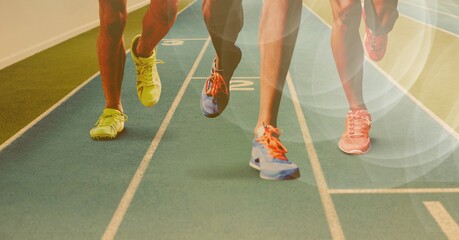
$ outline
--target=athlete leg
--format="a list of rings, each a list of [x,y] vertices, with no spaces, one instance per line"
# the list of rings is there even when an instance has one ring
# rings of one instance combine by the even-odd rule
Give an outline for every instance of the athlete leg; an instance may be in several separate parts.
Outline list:
[[[277,117],[283,89],[297,37],[301,16],[302,3],[301,0],[288,0],[284,1],[272,0],[264,0],[259,31],[259,40],[261,64],[260,69],[260,109],[258,121],[256,129],[264,124],[276,127],[277,123]]]
[[[202,113],[207,117],[212,118],[219,116],[224,110],[229,102],[230,94],[229,88],[230,80],[242,57],[242,52],[235,44],[238,35],[243,25],[243,15],[242,0],[203,0],[202,10],[205,23],[212,41],[216,54],[215,61],[210,74],[203,87],[201,94],[200,104]]]
[[[125,26],[127,17],[126,6],[126,0],[99,0],[100,29],[97,41],[97,52],[99,61],[99,65],[102,82],[106,105],[106,108],[111,108],[123,111],[120,97],[121,95],[121,87],[124,73],[125,55],[125,48],[123,38],[123,33]]]
[[[238,35],[242,28],[244,19],[243,18],[243,13],[242,0],[203,0],[202,9],[204,20],[216,52],[216,62],[217,68],[230,70],[235,68],[233,59],[236,51],[239,51],[235,44]]]
[[[178,0],[151,0],[147,11],[144,16],[143,21],[143,26],[142,33],[137,45],[137,49],[134,49],[136,54],[141,57],[148,57],[152,54],[153,50],[161,40],[169,31],[174,23],[175,22],[178,9]]]
[[[331,4],[333,15],[333,20],[331,36],[331,45],[334,58],[340,79],[350,107],[350,109],[366,109],[363,97],[362,89],[363,65],[364,56],[361,39],[359,33],[359,27],[361,19],[362,11],[360,0],[331,0]]]
[[[395,23],[399,15],[397,9],[398,0],[365,0],[364,4],[364,8],[366,16],[365,21],[367,25],[376,35],[387,34],[392,30]]]

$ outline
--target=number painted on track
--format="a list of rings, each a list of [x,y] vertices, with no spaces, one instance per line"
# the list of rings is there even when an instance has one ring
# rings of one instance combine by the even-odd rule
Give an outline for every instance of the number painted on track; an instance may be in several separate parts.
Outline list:
[[[176,46],[183,45],[184,43],[184,41],[182,40],[177,40],[174,39],[170,40],[164,40],[162,43],[163,46]]]
[[[249,87],[254,85],[254,82],[250,80],[231,80],[230,83],[230,90],[233,91],[253,91],[254,89],[253,87]]]

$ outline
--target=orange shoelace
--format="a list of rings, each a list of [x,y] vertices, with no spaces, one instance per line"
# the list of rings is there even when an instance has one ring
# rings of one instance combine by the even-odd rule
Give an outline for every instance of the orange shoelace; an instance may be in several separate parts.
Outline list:
[[[278,128],[275,128],[270,125],[265,125],[264,127],[264,131],[263,135],[257,138],[256,141],[261,144],[265,146],[268,150],[268,153],[274,158],[287,161],[286,155],[284,154],[288,152],[284,145],[281,143],[278,137],[280,135],[279,130]]]
[[[350,112],[347,118],[348,122],[348,134],[351,138],[366,137],[367,137],[371,126],[371,120],[369,116],[363,112],[361,111],[352,111],[354,112]]]
[[[207,89],[206,92],[207,95],[211,95],[213,99],[219,92],[222,92],[226,94],[227,95],[229,94],[227,85],[222,76],[220,73],[216,71],[212,71],[212,72],[211,76],[207,79],[205,89]],[[211,82],[211,87],[209,88],[208,86]]]

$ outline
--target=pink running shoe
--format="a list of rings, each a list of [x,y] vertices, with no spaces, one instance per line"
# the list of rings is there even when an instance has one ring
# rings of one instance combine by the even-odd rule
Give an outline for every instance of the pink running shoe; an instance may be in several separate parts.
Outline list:
[[[384,56],[386,51],[388,39],[388,35],[387,34],[383,34],[377,35],[365,24],[365,32],[364,43],[366,51],[370,59],[374,61],[380,61]],[[362,13],[364,21],[365,21],[365,13],[363,10]]]
[[[339,148],[344,152],[348,154],[363,154],[368,152],[370,148],[371,144],[370,142],[369,131],[371,127],[371,117],[367,110],[350,110],[347,114],[345,126],[345,130],[339,142]]]

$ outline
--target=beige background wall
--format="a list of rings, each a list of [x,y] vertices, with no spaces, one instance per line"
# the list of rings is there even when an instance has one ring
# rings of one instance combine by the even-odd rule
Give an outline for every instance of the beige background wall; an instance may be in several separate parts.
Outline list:
[[[99,25],[98,14],[98,0],[41,0],[37,1],[31,0],[0,0],[0,69],[1,69],[34,54],[68,39]],[[149,0],[128,0],[128,10],[132,11],[148,4]]]

